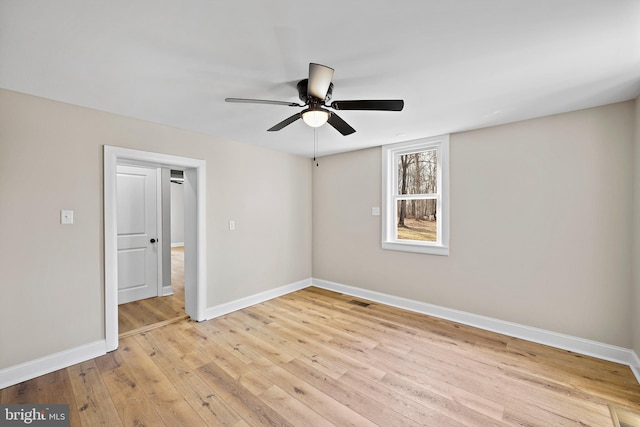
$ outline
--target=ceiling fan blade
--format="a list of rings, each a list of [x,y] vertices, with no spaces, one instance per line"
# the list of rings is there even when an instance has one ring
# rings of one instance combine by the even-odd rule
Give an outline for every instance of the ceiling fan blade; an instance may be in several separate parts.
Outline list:
[[[309,73],[307,94],[322,101],[325,100],[334,72],[332,68],[319,64],[311,63],[309,65]]]
[[[225,102],[238,103],[251,103],[262,104],[279,105],[297,107],[302,107],[305,106],[294,102],[279,101],[269,100],[254,99],[236,98],[225,98]]]
[[[331,113],[327,122],[344,136],[349,135],[355,132],[355,129],[353,128],[335,113]]]
[[[278,131],[294,122],[299,119],[301,118],[301,113],[297,113],[270,128],[268,131]]]
[[[389,111],[402,111],[404,104],[404,100],[349,100],[345,101],[333,101],[328,107],[338,110],[366,110]]]

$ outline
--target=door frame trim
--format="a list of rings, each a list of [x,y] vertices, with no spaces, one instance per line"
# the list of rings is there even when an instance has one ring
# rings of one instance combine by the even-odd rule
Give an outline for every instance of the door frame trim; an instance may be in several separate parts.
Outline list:
[[[112,351],[118,348],[117,256],[116,164],[124,164],[157,167],[167,167],[184,170],[185,212],[185,311],[193,319],[197,321],[205,320],[207,271],[206,264],[206,162],[202,160],[104,145],[104,227],[105,309],[104,313],[105,329],[106,351]]]

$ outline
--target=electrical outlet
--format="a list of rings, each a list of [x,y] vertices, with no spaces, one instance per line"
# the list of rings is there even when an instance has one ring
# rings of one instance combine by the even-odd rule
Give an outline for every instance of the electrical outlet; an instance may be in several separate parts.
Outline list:
[[[371,210],[371,215],[374,216],[379,216],[380,214],[380,207],[372,207]]]
[[[60,223],[64,225],[69,225],[73,224],[73,214],[74,214],[73,210],[61,210],[60,217]]]
[[[228,226],[230,231],[231,231],[235,230],[235,221],[229,221]]]

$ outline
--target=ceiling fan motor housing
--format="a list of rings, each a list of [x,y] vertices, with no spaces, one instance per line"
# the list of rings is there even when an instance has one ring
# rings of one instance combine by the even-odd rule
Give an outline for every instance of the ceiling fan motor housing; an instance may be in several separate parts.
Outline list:
[[[304,79],[299,81],[297,85],[298,95],[299,93],[299,99],[306,104],[310,103],[312,101],[308,98],[314,98],[309,96],[308,95],[308,79]],[[330,83],[324,100],[319,100],[325,102],[330,101],[332,94],[333,87],[333,83]]]

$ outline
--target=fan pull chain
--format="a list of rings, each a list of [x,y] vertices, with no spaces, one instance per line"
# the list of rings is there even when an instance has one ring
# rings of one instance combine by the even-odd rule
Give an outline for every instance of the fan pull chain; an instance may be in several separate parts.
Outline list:
[[[316,162],[316,165],[318,168],[319,164],[316,159],[317,155],[318,147],[318,143],[317,128],[314,127],[313,129],[314,135],[314,162]]]

